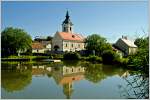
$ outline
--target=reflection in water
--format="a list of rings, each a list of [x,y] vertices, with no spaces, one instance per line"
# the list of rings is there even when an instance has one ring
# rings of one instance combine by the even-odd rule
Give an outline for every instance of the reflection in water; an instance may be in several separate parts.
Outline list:
[[[48,77],[49,80],[54,79],[54,80],[57,85],[62,87],[62,90],[60,90],[65,96],[67,99],[72,98],[72,96],[75,90],[74,83],[83,80],[83,79],[93,83],[97,83],[100,85],[101,85],[101,81],[107,79],[107,77],[113,76],[118,75],[116,76],[123,77],[121,78],[127,81],[125,82],[129,84],[125,87],[122,84],[118,85],[121,94],[121,98],[147,98],[148,89],[142,88],[142,91],[136,90],[135,90],[130,93],[135,93],[136,91],[136,95],[132,94],[131,94],[128,92],[129,91],[124,89],[128,89],[127,87],[131,86],[131,88],[135,88],[136,86],[139,90],[139,85],[137,86],[133,85],[134,82],[131,81],[137,79],[137,80],[141,79],[143,80],[137,83],[141,85],[142,86],[146,86],[147,82],[144,83],[145,78],[137,77],[130,75],[130,72],[118,67],[112,66],[110,65],[94,64],[89,63],[85,62],[79,62],[75,61],[77,62],[71,62],[55,63],[46,63],[48,64],[42,63],[31,64],[11,63],[2,63],[2,68],[1,66],[2,72],[2,87],[8,92],[10,92],[24,90],[24,88],[29,86],[29,84],[32,84],[31,79],[32,81],[32,76],[38,76],[43,77],[48,76],[49,78]],[[137,92],[144,95],[137,96]],[[31,98],[35,98],[37,97],[33,97]],[[131,91],[130,89],[128,90],[130,91]],[[98,92],[97,95],[99,95]],[[126,97],[125,95],[126,92]]]
[[[3,64],[2,71],[1,70],[2,74],[1,79],[2,79],[1,83],[3,88],[5,88],[5,90],[9,92],[18,91],[23,89],[31,83],[32,76],[31,71],[31,69],[27,66],[22,66],[19,64],[17,65],[15,64],[11,66],[8,65],[10,64]],[[18,68],[20,67],[21,69]]]
[[[78,81],[84,78],[84,71],[85,73],[84,67],[78,66],[74,67],[72,66],[70,67],[65,66],[61,67],[58,67],[61,69],[57,70],[53,70],[53,75],[52,73],[54,80],[55,78],[56,83],[62,85],[63,87],[63,92],[66,96],[67,100],[68,99],[70,98],[73,91],[73,86],[72,86],[74,81]]]
[[[129,77],[124,77],[124,79],[127,83],[127,85],[128,86],[124,87],[121,85],[118,86],[118,88],[119,88],[121,92],[120,92],[122,97],[127,98],[143,99],[148,99],[149,97],[149,78],[139,74],[140,75],[136,75]]]

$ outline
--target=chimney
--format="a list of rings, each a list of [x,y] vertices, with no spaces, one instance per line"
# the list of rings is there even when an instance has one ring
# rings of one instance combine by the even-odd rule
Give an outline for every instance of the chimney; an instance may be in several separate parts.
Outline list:
[[[123,36],[122,34],[122,39],[126,39],[127,41],[127,36]]]

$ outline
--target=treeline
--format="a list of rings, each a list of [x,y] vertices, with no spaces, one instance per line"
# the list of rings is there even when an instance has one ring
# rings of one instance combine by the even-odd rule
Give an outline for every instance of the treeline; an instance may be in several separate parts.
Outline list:
[[[111,44],[107,42],[106,38],[99,36],[101,35],[95,34],[91,34],[93,35],[89,35],[85,40],[85,47],[87,51],[90,51],[90,53],[81,54],[76,52],[77,53],[65,53],[65,54],[60,56],[61,58],[66,59],[72,60],[83,59],[88,61],[101,62],[108,64],[114,64],[116,63],[129,66],[146,73],[148,73],[149,69],[149,37],[142,38],[138,38],[135,40],[135,44],[138,46],[138,50],[136,54],[128,57],[126,58],[122,58],[118,53],[114,51]],[[32,40],[30,35],[22,29],[21,29],[9,27],[5,29],[4,29],[1,34],[1,53],[2,57],[7,57],[13,55],[18,55],[21,53],[23,53],[27,55],[32,54],[32,47],[31,49]],[[59,58],[57,54],[54,55],[50,55],[50,58]]]

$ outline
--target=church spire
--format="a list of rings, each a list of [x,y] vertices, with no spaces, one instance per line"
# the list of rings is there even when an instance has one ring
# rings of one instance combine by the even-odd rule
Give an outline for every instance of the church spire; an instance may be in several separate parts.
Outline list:
[[[67,9],[66,15],[66,19],[63,21],[62,26],[62,31],[65,32],[72,33],[72,27],[73,25],[70,19],[69,13]]]
[[[69,19],[70,15],[69,17],[69,13],[67,9],[66,18],[67,19]]]

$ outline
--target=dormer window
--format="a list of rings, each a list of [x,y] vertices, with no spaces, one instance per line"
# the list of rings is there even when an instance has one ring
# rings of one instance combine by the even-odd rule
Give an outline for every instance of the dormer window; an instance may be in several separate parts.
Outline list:
[[[75,38],[75,35],[72,35],[73,38]]]

